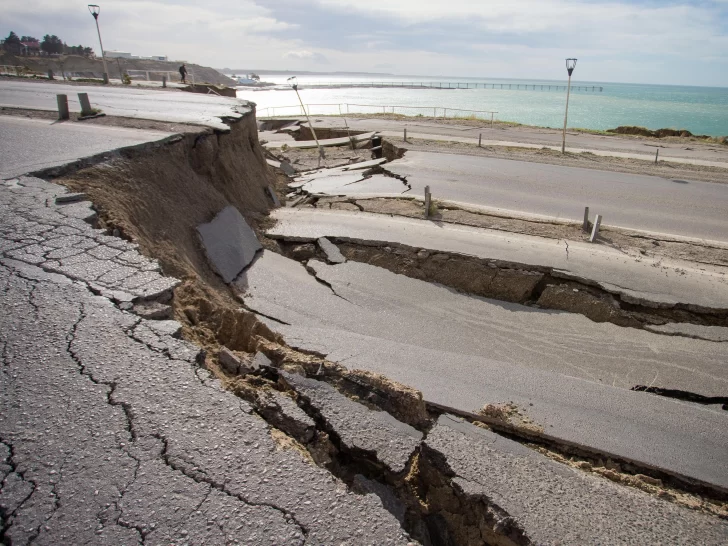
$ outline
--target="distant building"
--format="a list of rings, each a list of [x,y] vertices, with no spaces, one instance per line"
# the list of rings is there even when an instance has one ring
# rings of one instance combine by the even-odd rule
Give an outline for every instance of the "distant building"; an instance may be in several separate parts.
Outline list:
[[[104,53],[107,58],[132,58],[132,54],[129,52],[125,52],[113,50],[106,50]]]
[[[156,55],[154,56],[141,56],[133,55],[129,52],[126,52],[114,50],[107,50],[105,54],[107,58],[118,58],[140,60],[145,60],[166,61],[168,60],[167,56]]]
[[[39,55],[41,51],[40,42],[36,40],[34,41],[26,41],[20,43],[21,47],[20,53],[23,55]]]

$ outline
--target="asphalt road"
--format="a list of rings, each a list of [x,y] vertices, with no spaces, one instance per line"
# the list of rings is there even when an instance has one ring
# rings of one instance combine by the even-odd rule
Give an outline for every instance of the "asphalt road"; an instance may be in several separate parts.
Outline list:
[[[171,133],[67,122],[61,123],[37,119],[6,116],[0,116],[0,178],[7,179],[48,168],[67,164],[83,158],[125,147],[161,140],[170,137]]]
[[[578,221],[582,220],[585,206],[589,206],[592,215],[601,214],[605,225],[728,242],[728,185],[684,180],[673,180],[656,177],[473,156],[417,152],[410,151],[403,158],[387,164],[386,170],[406,177],[414,195],[423,196],[425,186],[429,186],[434,198],[508,211],[516,211]]]
[[[355,240],[400,244],[415,248],[421,248],[558,270],[560,276],[597,284],[609,292],[643,301],[647,305],[674,305],[678,303],[716,309],[728,309],[728,279],[724,268],[640,255],[635,257],[605,244],[592,244],[584,242],[559,240],[452,224],[433,222],[418,219],[350,211],[328,211],[323,209],[281,208],[271,214],[279,222],[267,232],[270,236],[287,238],[293,240],[315,240],[321,237],[336,237]],[[355,187],[364,182],[348,186]]]
[[[541,545],[594,544],[626,545],[631,544],[684,544],[723,545],[728,539],[728,524],[715,522],[694,511],[683,511],[633,488],[628,488],[541,457],[532,450],[508,439],[446,414],[441,416],[427,437],[425,453],[432,450],[454,476],[453,480],[470,496],[488,499],[512,517],[532,543]]]
[[[59,186],[26,177],[0,185],[0,361],[0,524],[3,542],[14,544],[231,544],[236,542],[260,545],[347,544],[406,545],[409,541],[398,522],[374,495],[357,495],[325,469],[313,464],[294,449],[284,448],[273,439],[270,426],[245,402],[222,387],[199,363],[200,348],[179,339],[179,322],[148,320],[122,309],[133,298],[167,301],[177,280],[162,276],[156,263],[139,254],[131,243],[105,235],[78,218],[76,205],[54,205],[55,197],[66,192]]]
[[[130,86],[115,87],[71,85],[61,83],[2,81],[0,85],[0,106],[57,111],[57,94],[67,94],[70,111],[80,112],[80,104],[77,97],[78,93],[88,93],[92,107],[99,108],[108,115],[204,125],[223,131],[229,130],[228,126],[222,122],[221,118],[226,117],[236,118],[251,109],[248,103],[240,100],[208,94],[198,94],[182,91],[178,89],[154,90]]]
[[[472,413],[487,403],[515,403],[548,434],[728,488],[728,412],[627,390],[634,384],[659,384],[685,390],[724,392],[728,379],[724,364],[728,356],[727,344],[658,335],[639,330],[594,323],[580,315],[532,309],[519,305],[465,296],[446,288],[401,276],[373,266],[351,262],[334,266],[308,261],[309,271],[315,272],[316,279],[301,264],[266,251],[237,282],[247,307],[255,311],[292,346],[322,354],[346,366],[379,373],[422,391],[426,400]]]

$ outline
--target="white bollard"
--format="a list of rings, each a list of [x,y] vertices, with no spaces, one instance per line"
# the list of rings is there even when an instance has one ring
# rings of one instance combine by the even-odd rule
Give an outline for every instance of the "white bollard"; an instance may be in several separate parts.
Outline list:
[[[91,108],[89,99],[87,93],[78,93],[78,96],[81,107],[81,117],[92,116],[94,113]]]
[[[601,214],[596,216],[591,236],[590,237],[590,243],[594,243],[598,236],[598,234],[602,218]]]
[[[59,120],[69,120],[69,109],[68,104],[67,95],[63,94],[57,94],[57,100],[59,115]]]

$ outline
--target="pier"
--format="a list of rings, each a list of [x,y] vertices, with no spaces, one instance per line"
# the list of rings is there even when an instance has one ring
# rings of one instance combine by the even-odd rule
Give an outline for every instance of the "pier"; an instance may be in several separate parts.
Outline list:
[[[302,89],[326,89],[349,88],[393,88],[416,89],[495,89],[541,91],[566,91],[567,85],[551,84],[497,83],[488,83],[468,82],[464,83],[452,82],[324,82],[326,83],[303,84],[298,85]],[[594,86],[572,85],[571,89],[574,91],[603,92],[603,86]]]

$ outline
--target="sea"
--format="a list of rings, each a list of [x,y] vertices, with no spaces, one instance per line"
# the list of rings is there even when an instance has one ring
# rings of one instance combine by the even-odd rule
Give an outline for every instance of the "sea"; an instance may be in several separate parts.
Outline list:
[[[301,98],[310,114],[384,113],[446,117],[475,117],[487,120],[493,119],[543,127],[563,128],[566,99],[566,81],[500,79],[382,76],[304,75],[297,78]],[[642,126],[653,130],[662,128],[685,129],[696,135],[728,136],[728,88],[573,81],[569,102],[568,127],[603,130],[625,125]],[[285,76],[260,73],[261,81],[277,84],[271,88],[256,90],[245,87],[238,87],[238,97],[256,102],[259,116],[301,115],[298,99]],[[415,84],[440,84],[451,89],[369,88],[309,88],[310,85],[355,83],[374,84],[381,82]]]

